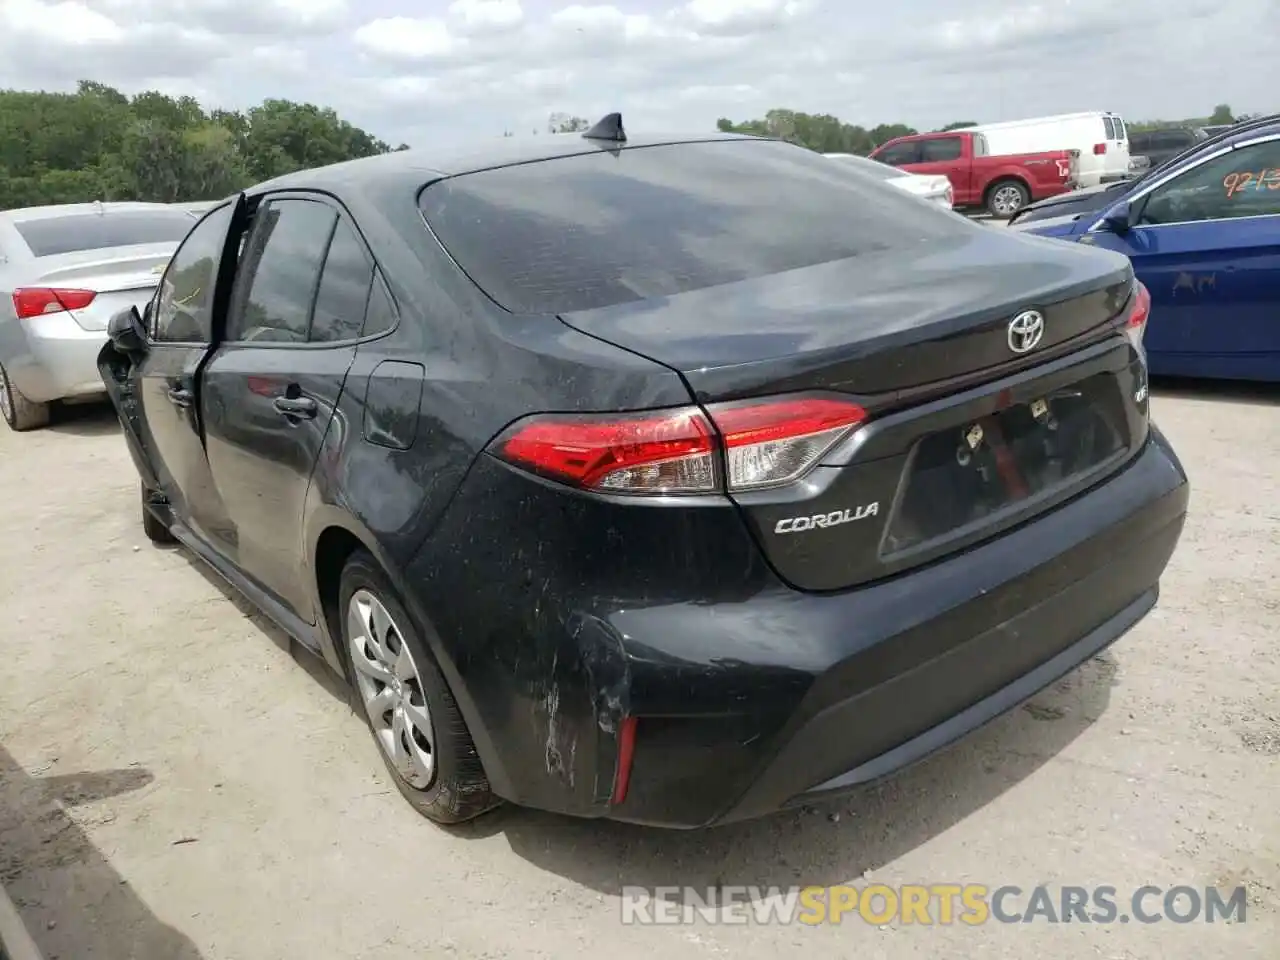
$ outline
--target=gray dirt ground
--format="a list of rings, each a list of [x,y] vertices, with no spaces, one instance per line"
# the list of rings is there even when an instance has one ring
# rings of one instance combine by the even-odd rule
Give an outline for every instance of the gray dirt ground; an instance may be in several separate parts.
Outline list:
[[[0,428],[0,537],[10,545],[0,585],[0,875],[50,960],[196,960],[580,957],[647,960],[693,957],[1026,958],[1280,957],[1280,630],[1280,394],[1199,388],[1158,394],[1154,413],[1182,454],[1195,485],[1191,517],[1157,611],[1108,653],[984,731],[886,785],[834,807],[703,833],[671,833],[508,810],[451,833],[419,820],[388,786],[368,734],[315,664],[291,659],[287,645],[182,552],[146,546],[139,527],[136,477],[110,414],[86,411],[45,432],[20,436]],[[624,884],[864,883],[864,875],[888,883],[1109,884],[1117,888],[1248,883],[1254,896],[1244,925],[872,927],[855,919],[837,927],[622,927],[617,893]]]

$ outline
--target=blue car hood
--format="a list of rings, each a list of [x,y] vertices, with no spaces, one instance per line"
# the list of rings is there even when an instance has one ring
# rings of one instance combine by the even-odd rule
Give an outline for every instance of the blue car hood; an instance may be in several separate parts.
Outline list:
[[[1022,225],[1015,223],[1005,229],[1017,231],[1037,236],[1060,238],[1071,238],[1074,232],[1078,228],[1081,215],[1077,213],[1071,213],[1062,216],[1038,220]]]

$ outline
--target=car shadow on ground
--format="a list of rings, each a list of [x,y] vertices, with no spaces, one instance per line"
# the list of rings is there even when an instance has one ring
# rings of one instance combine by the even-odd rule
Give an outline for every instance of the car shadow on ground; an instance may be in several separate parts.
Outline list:
[[[1162,377],[1152,376],[1150,384],[1156,407],[1162,398],[1175,399],[1208,400],[1254,406],[1261,405],[1280,405],[1280,384],[1271,383]],[[1152,413],[1158,417],[1159,411],[1157,407]]]
[[[106,401],[99,403],[69,404],[55,405],[52,410],[50,424],[46,429],[56,433],[81,436],[101,436],[119,432],[120,428],[119,420],[113,407]]]
[[[147,960],[200,960],[200,952],[186,936],[160,921],[87,836],[81,823],[109,823],[112,814],[99,804],[151,784],[153,776],[141,767],[94,771],[60,772],[55,761],[29,773],[0,747],[0,879],[20,913],[30,933],[46,958],[102,957]]]
[[[1090,727],[1109,706],[1111,687],[1118,683],[1119,667],[1115,655],[1108,651],[1088,662],[1028,702],[950,748],[893,777],[836,801],[755,821],[693,832],[661,830],[605,821],[581,820],[507,807],[456,830],[463,836],[504,835],[514,852],[535,865],[607,895],[620,895],[625,887],[688,886],[700,890],[722,886],[755,886],[828,885],[852,882],[891,863],[985,807],[1045,764]]]

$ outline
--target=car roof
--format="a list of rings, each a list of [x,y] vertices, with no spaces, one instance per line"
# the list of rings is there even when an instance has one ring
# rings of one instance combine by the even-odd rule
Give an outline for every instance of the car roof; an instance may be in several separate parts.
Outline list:
[[[16,223],[70,216],[163,210],[173,210],[173,205],[154,202],[121,202],[92,202],[25,207],[0,211],[0,216]]]
[[[415,179],[421,185],[436,180],[489,169],[600,152],[613,152],[657,146],[739,140],[766,140],[773,139],[723,133],[710,135],[657,135],[629,136],[625,143],[584,138],[581,134],[558,134],[524,137],[503,137],[459,143],[451,146],[398,151],[290,173],[250,188],[248,194],[288,189],[358,190]]]

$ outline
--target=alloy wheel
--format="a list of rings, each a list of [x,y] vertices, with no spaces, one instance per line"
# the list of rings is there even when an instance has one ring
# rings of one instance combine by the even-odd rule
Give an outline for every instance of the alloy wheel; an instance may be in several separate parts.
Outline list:
[[[379,745],[395,770],[404,781],[415,789],[425,790],[431,785],[435,772],[435,739],[420,673],[404,636],[384,604],[370,591],[360,588],[350,599],[348,610],[348,640],[357,688]]]
[[[1021,191],[1016,187],[1009,185],[997,189],[993,197],[992,205],[998,214],[1009,215],[1016,212],[1022,206],[1022,198]]]

